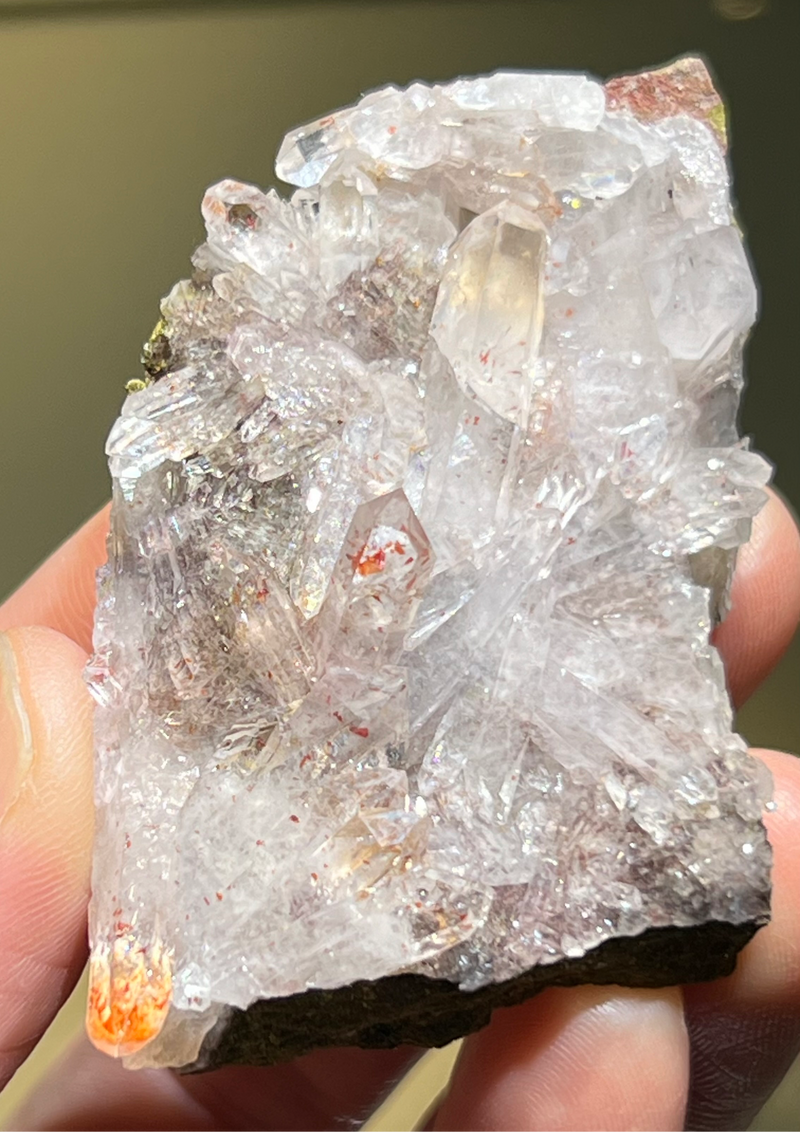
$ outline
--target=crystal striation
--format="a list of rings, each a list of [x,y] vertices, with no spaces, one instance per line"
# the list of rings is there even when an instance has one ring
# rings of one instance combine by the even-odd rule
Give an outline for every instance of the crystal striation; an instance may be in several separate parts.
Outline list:
[[[685,59],[662,71],[601,83],[573,74],[503,73],[436,86],[389,87],[285,137],[276,172],[297,189],[289,200],[230,179],[209,189],[201,206],[209,237],[194,255],[194,275],[173,288],[107,446],[114,491],[108,565],[101,571],[90,684],[97,702],[97,838],[91,918],[90,1037],[130,1065],[206,1066],[228,1060],[272,1061],[327,1042],[442,1042],[485,1022],[493,1004],[515,1001],[549,982],[622,981],[643,985],[719,975],[768,913],[770,857],[761,816],[771,786],[736,734],[712,627],[725,610],[733,558],[763,500],[770,469],[736,434],[743,340],[756,314],[756,289],[731,209],[722,106],[700,61]]]

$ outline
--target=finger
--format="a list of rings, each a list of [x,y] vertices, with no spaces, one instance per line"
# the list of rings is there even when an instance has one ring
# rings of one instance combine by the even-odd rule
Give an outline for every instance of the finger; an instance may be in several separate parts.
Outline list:
[[[688,1085],[688,1042],[679,990],[673,988],[659,991],[587,986],[578,988],[550,990],[520,1006],[496,1011],[490,1026],[465,1042],[446,1097],[433,1122],[434,1129],[682,1129]]]
[[[729,688],[735,705],[740,706],[755,690],[774,667],[790,643],[800,618],[800,537],[795,519],[781,498],[771,491],[769,501],[754,520],[751,540],[740,548],[732,589],[730,613],[716,632],[714,640],[725,662]]]
[[[142,1070],[131,1073],[81,1038],[13,1118],[13,1127],[32,1130],[63,1129],[149,1130],[264,1129],[324,1129],[360,1126],[421,1052],[413,1049],[371,1050],[340,1049],[319,1051],[286,1065],[257,1069],[231,1068],[191,1077],[181,1077],[168,1070]]]
[[[95,572],[105,560],[110,506],[106,506],[89,520],[45,561],[35,572],[0,608],[0,630],[34,624],[49,627],[72,639],[86,651],[90,651],[96,587]]]
[[[81,677],[86,655],[72,641],[46,628],[29,628],[0,633],[0,957],[0,1084],[1,1088],[37,1041],[72,988],[85,961],[85,919],[89,882],[93,814],[91,772],[91,719],[88,695]]]
[[[690,1129],[745,1129],[786,1072],[800,1048],[800,853],[800,759],[775,752],[757,752],[774,774],[776,810],[765,817],[774,854],[772,920],[744,950],[734,975],[714,983],[685,988],[686,1013],[692,1048],[692,1070],[687,1125]]]
[[[164,1070],[140,1070],[135,1073],[127,1072],[118,1062],[99,1052],[81,1037],[10,1118],[9,1128],[23,1130],[46,1129],[114,1132],[135,1129],[140,1131],[181,1129],[185,1132],[207,1132],[212,1129],[237,1127],[233,1121],[216,1122],[208,1111],[187,1097],[176,1075]]]

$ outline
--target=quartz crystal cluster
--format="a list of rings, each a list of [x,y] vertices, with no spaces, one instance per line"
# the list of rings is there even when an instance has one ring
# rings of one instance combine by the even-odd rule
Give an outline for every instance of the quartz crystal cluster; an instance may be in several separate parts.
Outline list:
[[[463,996],[652,929],[763,922],[768,912],[769,856],[760,814],[770,791],[733,727],[721,662],[708,636],[724,609],[732,560],[762,502],[769,466],[736,434],[743,340],[756,314],[756,290],[731,209],[722,106],[700,61],[685,59],[662,71],[602,83],[574,74],[509,73],[377,92],[285,137],[276,172],[295,189],[289,199],[229,179],[209,189],[202,204],[208,239],[195,253],[193,275],[170,292],[107,447],[114,490],[108,565],[101,572],[90,685],[96,699],[98,834],[91,919],[90,1037],[132,1066],[198,1063],[237,1007],[409,973],[456,985]]]

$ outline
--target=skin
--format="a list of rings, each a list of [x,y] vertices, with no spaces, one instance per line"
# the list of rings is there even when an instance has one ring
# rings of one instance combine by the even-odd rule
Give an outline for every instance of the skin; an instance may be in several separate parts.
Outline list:
[[[432,1129],[744,1129],[800,1049],[800,760],[781,753],[757,751],[774,776],[777,810],[765,817],[774,851],[773,921],[744,949],[734,976],[705,985],[652,991],[602,986],[550,990],[518,1007],[496,1011],[491,1025],[466,1041],[447,1096],[429,1120]],[[90,704],[80,675],[90,643],[95,567],[103,560],[107,510],[94,517],[46,562],[0,609],[0,645],[10,649],[29,723],[28,754],[21,771],[12,757],[21,736],[0,716],[0,819],[0,1088],[27,1056],[69,993],[85,961],[92,822]],[[11,1122],[13,1127],[29,1129],[316,1129],[358,1125],[420,1054],[420,1050],[366,1051],[343,1049],[320,1051],[283,1066],[251,1069],[233,1068],[184,1079],[168,1070],[129,1073],[81,1039]],[[774,495],[755,522],[753,536],[739,557],[729,616],[717,634],[734,702],[741,703],[769,673],[788,644],[800,617],[800,536],[787,507]]]

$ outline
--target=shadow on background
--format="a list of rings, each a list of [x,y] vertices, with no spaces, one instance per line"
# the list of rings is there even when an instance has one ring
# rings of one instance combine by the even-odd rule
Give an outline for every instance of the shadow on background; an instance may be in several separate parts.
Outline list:
[[[4,365],[0,382],[0,521],[4,535],[0,567],[0,596],[10,590],[64,537],[106,499],[109,487],[102,447],[128,378],[137,375],[140,347],[157,317],[158,298],[189,270],[189,255],[202,236],[198,207],[205,186],[228,175],[266,186],[274,182],[272,160],[284,131],[388,82],[441,79],[502,68],[566,68],[604,76],[659,64],[687,51],[705,55],[730,106],[733,162],[740,217],[761,286],[762,316],[748,349],[749,385],[742,426],[777,466],[776,482],[790,500],[800,504],[800,475],[795,368],[798,149],[786,126],[796,113],[796,45],[800,38],[800,5],[791,0],[569,0],[412,0],[237,3],[82,0],[0,3],[0,240],[3,288],[0,318]],[[800,650],[797,646],[739,718],[743,731],[757,745],[800,749],[798,703]],[[777,1112],[763,1128],[797,1127]]]

